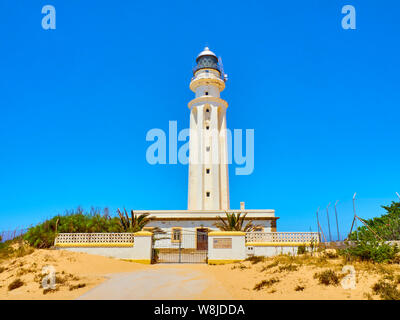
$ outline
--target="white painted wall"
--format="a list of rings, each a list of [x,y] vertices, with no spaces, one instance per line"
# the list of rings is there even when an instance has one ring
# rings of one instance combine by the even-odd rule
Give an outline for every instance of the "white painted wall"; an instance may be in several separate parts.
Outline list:
[[[220,78],[219,72],[215,70],[202,69],[197,72],[191,82],[191,88],[195,93],[195,98],[190,103],[191,107],[190,120],[189,163],[188,204],[188,210],[225,210],[229,209],[229,189],[228,172],[227,153],[227,137],[223,129],[226,129],[226,102],[220,98],[220,93],[226,85]],[[207,83],[204,79],[214,80]],[[207,169],[211,170],[207,174]],[[213,159],[212,163],[209,159]]]
[[[246,256],[262,256],[269,257],[278,255],[283,254],[297,255],[298,246],[250,246],[246,246]]]
[[[120,259],[132,260],[136,259],[135,256],[135,252],[134,247],[126,247],[122,248],[116,247],[62,247],[56,249],[61,250],[65,250],[75,252],[80,252],[89,254],[115,258]]]
[[[236,236],[225,235],[227,236],[221,235],[217,235],[213,236],[209,236],[208,249],[208,260],[243,260],[246,258],[245,243],[245,236],[240,236],[234,235]],[[228,238],[232,239],[232,248],[230,249],[218,248],[214,248],[213,244],[215,238]]]
[[[69,247],[57,247],[58,250],[64,250],[76,252],[81,252],[90,254],[116,258],[118,259],[137,260],[151,260],[152,252],[152,236],[135,236],[134,243],[133,247],[77,247],[73,246]]]

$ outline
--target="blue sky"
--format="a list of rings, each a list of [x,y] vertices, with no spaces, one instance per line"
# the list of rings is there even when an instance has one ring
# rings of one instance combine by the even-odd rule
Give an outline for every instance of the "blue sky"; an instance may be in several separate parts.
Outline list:
[[[228,101],[228,128],[233,129],[255,129],[255,170],[251,176],[235,176],[233,165],[230,169],[231,208],[239,208],[239,201],[245,201],[248,208],[274,208],[278,217],[278,231],[316,231],[315,210],[337,200],[341,231],[348,231],[352,218],[351,200],[354,192],[358,194],[357,207],[359,215],[366,218],[383,213],[379,206],[396,200],[395,191],[400,192],[400,131],[399,127],[400,83],[399,4],[395,1],[217,1],[210,2],[138,1],[17,1],[5,0],[0,3],[1,38],[0,67],[0,231],[24,227],[77,206],[143,209],[186,209],[188,167],[183,165],[149,165],[144,155],[150,143],[145,140],[147,131],[153,128],[168,129],[168,121],[178,120],[178,131],[189,126],[188,102],[194,97],[188,86],[196,55],[207,45],[222,58],[229,79],[222,97]],[[341,7],[350,3],[357,9],[357,30],[343,30]],[[41,7],[50,3],[56,8],[57,30],[43,30]],[[321,211],[322,224],[326,229],[326,212]],[[335,228],[331,209],[331,227]]]

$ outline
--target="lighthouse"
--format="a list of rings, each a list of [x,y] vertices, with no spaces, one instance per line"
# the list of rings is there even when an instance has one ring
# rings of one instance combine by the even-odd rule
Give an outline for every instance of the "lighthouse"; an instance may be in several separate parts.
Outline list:
[[[188,194],[188,210],[229,210],[228,149],[227,142],[227,136],[226,111],[229,104],[219,96],[225,88],[226,78],[219,59],[207,46],[196,58],[196,65],[193,70],[193,77],[190,83],[190,88],[196,96],[188,104],[190,111],[189,171]]]

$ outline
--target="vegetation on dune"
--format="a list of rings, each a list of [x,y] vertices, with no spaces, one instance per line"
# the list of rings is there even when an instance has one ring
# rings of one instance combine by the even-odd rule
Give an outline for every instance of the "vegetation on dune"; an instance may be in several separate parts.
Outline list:
[[[20,239],[9,240],[3,243],[0,243],[0,261],[12,258],[16,258],[23,257],[30,254],[35,250],[27,244],[21,239],[19,238]]]
[[[245,261],[249,261],[253,264],[258,264],[256,263],[262,262],[266,259],[265,258],[264,256],[251,256],[247,258],[246,257]]]
[[[318,280],[320,284],[329,285],[335,285],[335,286],[339,284],[339,280],[340,278],[338,274],[333,270],[331,269],[330,269],[317,273],[314,274],[314,279],[318,279]]]
[[[382,300],[400,300],[400,292],[397,288],[398,283],[397,282],[393,280],[391,281],[387,281],[387,279],[382,279],[373,285],[372,289],[374,293],[374,294],[379,295]]]
[[[78,207],[77,209],[68,211],[63,215],[58,215],[29,229],[23,237],[30,245],[36,248],[47,248],[52,247],[57,233],[79,233],[124,232],[122,225],[117,217],[110,217],[108,209],[101,210],[93,207],[89,212],[85,212],[82,208]]]
[[[258,291],[266,287],[268,288],[272,286],[274,284],[280,281],[280,280],[276,278],[272,278],[268,280],[263,280],[255,285],[253,289],[254,290]]]
[[[304,286],[298,285],[297,285],[294,290],[297,291],[302,291],[306,288]]]
[[[370,239],[372,240],[363,240],[355,241],[355,245],[350,245],[346,248],[340,251],[341,255],[342,255],[349,261],[353,260],[358,259],[362,261],[371,261],[381,263],[394,262],[398,258],[397,254],[399,250],[398,246],[385,243],[381,241]]]
[[[11,291],[20,287],[24,285],[24,282],[22,281],[18,278],[16,279],[12,282],[9,284],[8,289],[10,291]]]
[[[27,233],[23,237],[30,245],[36,248],[48,248],[52,246],[58,233],[108,233],[131,232],[137,232],[143,229],[150,221],[147,214],[136,215],[132,209],[130,217],[125,209],[123,214],[118,208],[118,217],[111,217],[107,208],[101,210],[97,208],[91,208],[90,212],[85,212],[82,208],[78,207],[77,209],[68,211],[63,215],[56,215],[56,216],[28,229]]]
[[[382,216],[362,221],[367,225],[359,227],[349,235],[348,239],[350,242],[347,248],[339,252],[345,256],[347,260],[351,260],[358,259],[362,261],[371,261],[379,263],[394,262],[398,259],[397,254],[399,252],[399,248],[395,245],[388,244],[386,241],[400,240],[400,202],[393,202],[388,206],[381,206],[388,212]]]
[[[352,241],[372,241],[378,239],[374,233],[374,232],[378,235],[381,241],[385,241],[400,240],[400,202],[393,202],[388,206],[381,206],[388,212],[382,216],[366,220],[363,220],[373,232],[366,227],[367,226],[362,226],[358,228],[349,235],[348,239]]]

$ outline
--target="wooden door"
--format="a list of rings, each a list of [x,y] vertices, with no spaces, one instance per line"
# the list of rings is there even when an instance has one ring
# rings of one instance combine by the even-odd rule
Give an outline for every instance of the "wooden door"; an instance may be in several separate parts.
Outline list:
[[[197,238],[197,250],[208,250],[208,229],[206,228],[198,228],[197,230],[196,228]]]

